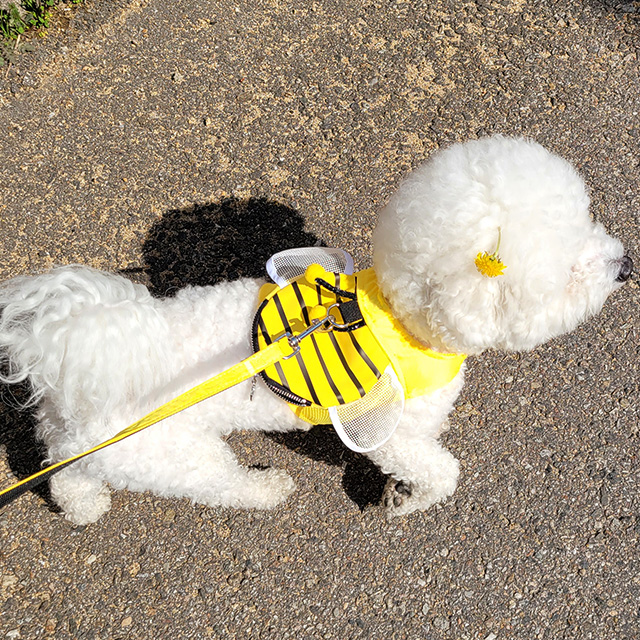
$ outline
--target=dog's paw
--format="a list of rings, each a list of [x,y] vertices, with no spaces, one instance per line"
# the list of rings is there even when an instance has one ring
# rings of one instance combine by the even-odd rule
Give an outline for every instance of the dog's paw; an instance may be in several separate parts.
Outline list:
[[[382,498],[382,505],[388,518],[407,514],[416,509],[418,507],[411,504],[416,500],[412,500],[413,490],[411,483],[390,478],[385,487]]]
[[[106,512],[111,508],[111,498],[109,488],[98,480],[81,474],[65,473],[66,470],[51,479],[50,486],[52,496],[63,512],[66,519],[77,525],[85,525],[95,522]]]
[[[251,494],[253,504],[246,506],[251,506],[268,509],[272,508],[283,502],[292,494],[296,487],[294,480],[284,471],[279,469],[264,469],[262,470],[254,469],[249,472],[252,481]]]
[[[384,491],[382,503],[387,519],[399,516],[407,515],[418,510],[425,511],[433,505],[442,501],[453,492],[455,486],[437,491],[433,487],[427,488],[405,481],[399,481],[393,478],[388,481]]]

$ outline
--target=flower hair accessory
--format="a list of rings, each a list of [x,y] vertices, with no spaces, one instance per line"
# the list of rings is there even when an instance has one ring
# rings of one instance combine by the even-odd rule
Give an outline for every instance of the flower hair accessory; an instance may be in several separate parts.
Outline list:
[[[493,278],[494,277],[502,275],[506,265],[501,260],[498,254],[501,238],[501,228],[498,226],[498,241],[496,249],[491,255],[487,251],[478,253],[475,259],[475,265],[479,272],[485,276]]]

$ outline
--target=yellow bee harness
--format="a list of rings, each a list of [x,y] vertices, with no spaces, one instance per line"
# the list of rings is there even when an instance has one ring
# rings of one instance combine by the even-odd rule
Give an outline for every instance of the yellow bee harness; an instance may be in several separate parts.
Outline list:
[[[347,446],[358,451],[367,451],[383,443],[393,432],[403,410],[404,399],[427,395],[451,382],[459,372],[465,355],[436,353],[411,336],[393,316],[379,289],[374,272],[371,268],[352,275],[327,272],[317,263],[287,285],[265,284],[260,291],[260,303],[254,320],[253,347],[257,353],[284,334],[297,335],[321,320],[327,324],[327,332],[316,331],[302,343],[294,356],[277,363],[261,372],[264,381],[273,392],[288,402],[299,417],[313,424],[332,423]]]

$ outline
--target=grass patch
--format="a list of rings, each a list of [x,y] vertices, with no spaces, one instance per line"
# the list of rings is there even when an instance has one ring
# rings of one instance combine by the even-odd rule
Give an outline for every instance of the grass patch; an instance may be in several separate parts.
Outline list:
[[[79,4],[84,0],[21,0],[17,2],[9,2],[6,8],[0,9],[0,66],[12,63],[19,52],[31,50],[31,46],[27,44],[20,45],[20,40],[24,34],[30,31],[43,33],[49,26],[52,11],[60,4],[64,3],[71,4]]]

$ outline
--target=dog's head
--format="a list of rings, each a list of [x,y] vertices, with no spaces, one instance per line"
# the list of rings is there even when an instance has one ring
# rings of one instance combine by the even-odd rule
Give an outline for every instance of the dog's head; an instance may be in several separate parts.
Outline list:
[[[440,350],[473,354],[488,348],[525,350],[570,330],[601,309],[608,295],[629,278],[633,265],[619,241],[607,235],[603,227],[589,217],[589,199],[582,180],[570,164],[533,142],[497,136],[454,146],[439,153],[407,178],[382,212],[374,237],[374,266],[382,291],[394,312],[412,334]]]

